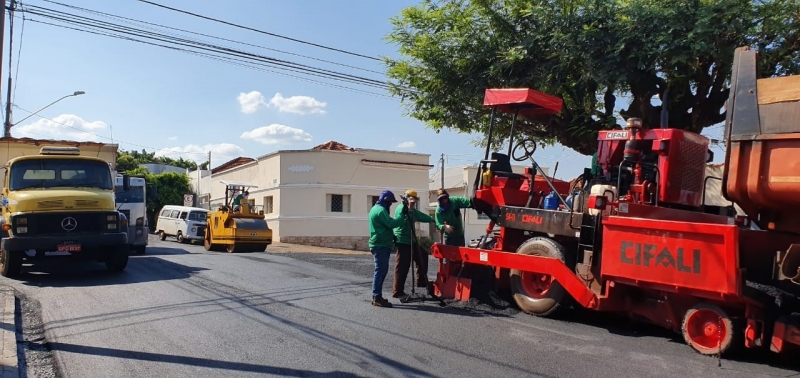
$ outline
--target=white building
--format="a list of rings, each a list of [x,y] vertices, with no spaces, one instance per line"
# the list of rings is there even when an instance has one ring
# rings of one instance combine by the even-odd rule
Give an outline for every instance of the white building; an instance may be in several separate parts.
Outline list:
[[[334,140],[307,150],[281,150],[256,158],[236,158],[211,170],[200,173],[199,199],[201,207],[216,209],[225,202],[225,187],[220,181],[251,184],[258,187],[249,191],[250,198],[254,199],[258,210],[263,210],[276,242],[293,243],[328,247],[367,250],[369,234],[368,213],[383,189],[392,190],[397,198],[409,188],[424,194],[428,189],[429,155],[425,154],[350,148]],[[197,194],[198,171],[191,171],[189,175],[193,189]],[[422,227],[422,236],[427,235],[426,228]]]
[[[469,165],[450,167],[444,169],[444,187],[448,194],[452,196],[472,197],[474,184],[479,168],[477,164],[471,166]],[[485,234],[485,230],[489,223],[489,218],[482,214],[479,216],[475,210],[468,209],[462,212],[462,220],[465,230],[465,238],[467,242],[471,239],[480,237]],[[429,182],[429,201],[428,212],[432,217],[434,213],[437,205],[437,192],[442,186],[442,174],[440,170],[430,175]],[[439,232],[435,228],[435,224],[430,224],[429,234],[434,236],[435,241],[439,241]],[[522,174],[529,165],[512,165],[513,172]],[[549,175],[549,168],[541,167],[545,174]]]

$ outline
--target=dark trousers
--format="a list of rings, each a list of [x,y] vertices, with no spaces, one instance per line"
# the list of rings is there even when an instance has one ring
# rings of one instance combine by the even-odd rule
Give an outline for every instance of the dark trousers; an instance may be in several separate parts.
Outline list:
[[[404,292],[405,283],[412,260],[411,249],[411,244],[398,244],[396,250],[396,262],[394,274],[393,294]],[[416,266],[415,273],[416,287],[427,287],[428,281],[427,273],[428,269],[428,251],[422,251],[417,243],[414,249],[413,260]]]

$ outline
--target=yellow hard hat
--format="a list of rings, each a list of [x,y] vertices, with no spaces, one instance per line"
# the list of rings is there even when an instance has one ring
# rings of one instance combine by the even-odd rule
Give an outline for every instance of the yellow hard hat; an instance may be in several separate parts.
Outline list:
[[[409,197],[418,198],[417,192],[414,190],[407,190],[405,193],[406,197]]]

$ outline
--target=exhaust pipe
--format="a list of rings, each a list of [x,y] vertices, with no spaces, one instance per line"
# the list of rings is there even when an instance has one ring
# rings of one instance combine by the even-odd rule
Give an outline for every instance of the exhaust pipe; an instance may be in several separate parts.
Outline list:
[[[668,127],[668,108],[667,104],[668,100],[669,88],[668,85],[662,96],[661,103],[662,103],[661,108],[661,112],[660,127],[663,129]]]

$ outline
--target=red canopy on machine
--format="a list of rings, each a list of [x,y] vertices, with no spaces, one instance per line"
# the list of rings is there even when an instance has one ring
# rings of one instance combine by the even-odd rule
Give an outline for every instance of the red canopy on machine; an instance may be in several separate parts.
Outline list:
[[[529,88],[505,88],[501,89],[486,89],[483,106],[495,107],[499,110],[509,113],[513,113],[520,111],[519,115],[525,117],[532,117],[555,114],[561,111],[563,104],[563,100],[557,97],[545,94]]]

